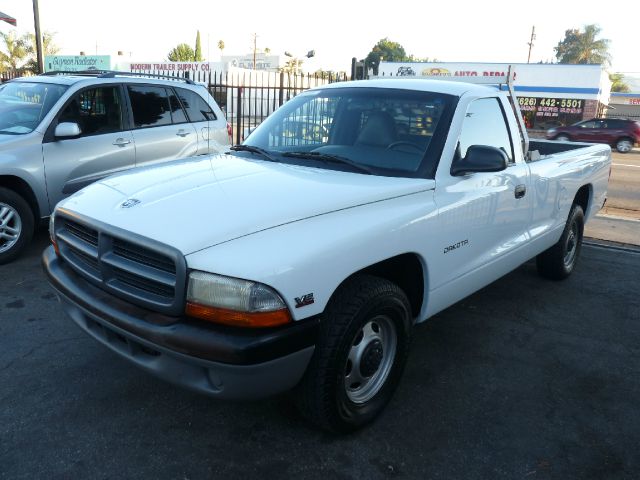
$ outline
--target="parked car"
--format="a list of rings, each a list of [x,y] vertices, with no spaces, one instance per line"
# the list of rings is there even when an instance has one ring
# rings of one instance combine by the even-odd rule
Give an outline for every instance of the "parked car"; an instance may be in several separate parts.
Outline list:
[[[611,149],[605,145],[571,145],[543,140],[529,143],[525,128],[519,127],[519,105],[498,88],[446,81],[381,79],[328,85],[302,93],[279,108],[228,154],[154,167],[106,178],[59,203],[51,220],[52,246],[43,253],[43,267],[71,319],[93,338],[137,366],[175,383],[218,398],[257,398],[293,389],[300,410],[320,427],[340,431],[353,430],[373,420],[389,401],[403,373],[413,327],[536,256],[539,274],[552,279],[565,279],[577,266],[585,222],[599,211],[606,198]],[[288,128],[302,119],[317,129]]]
[[[191,156],[224,151],[230,144],[227,123],[221,110],[204,87],[185,79],[170,80],[150,77],[140,77],[125,73],[97,71],[83,74],[45,75],[15,79],[0,86],[0,265],[16,258],[27,244],[40,220],[47,218],[57,202],[87,185],[106,176],[133,168]]]
[[[631,151],[635,144],[640,143],[640,122],[631,120],[621,119],[591,119],[585,121],[579,122],[573,125],[548,129],[546,133],[546,138],[561,141],[570,141],[594,143],[604,143],[616,148],[617,152],[624,153]]]

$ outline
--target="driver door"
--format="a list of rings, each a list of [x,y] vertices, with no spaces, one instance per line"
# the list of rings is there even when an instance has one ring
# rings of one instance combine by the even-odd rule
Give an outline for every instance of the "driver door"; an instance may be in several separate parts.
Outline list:
[[[83,89],[70,98],[47,130],[43,144],[43,154],[50,208],[52,208],[63,198],[98,180],[112,174],[126,170],[135,166],[135,150],[133,137],[125,122],[122,90],[120,85],[115,84]],[[76,123],[80,129],[80,135],[74,137],[62,138],[55,136],[55,128],[58,124],[67,122]]]

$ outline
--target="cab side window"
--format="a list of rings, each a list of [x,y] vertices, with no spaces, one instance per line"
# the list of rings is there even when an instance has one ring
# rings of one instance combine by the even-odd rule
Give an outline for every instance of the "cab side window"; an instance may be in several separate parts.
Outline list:
[[[87,136],[117,132],[123,130],[122,102],[119,88],[115,86],[88,89],[79,92],[67,105],[59,116],[58,123],[69,122],[77,123],[80,128],[82,137]]]
[[[497,98],[485,98],[473,101],[468,108],[461,132],[457,153],[460,158],[464,158],[469,147],[473,145],[479,145],[496,147],[504,151],[508,158],[510,163],[514,163],[513,147],[503,110]]]

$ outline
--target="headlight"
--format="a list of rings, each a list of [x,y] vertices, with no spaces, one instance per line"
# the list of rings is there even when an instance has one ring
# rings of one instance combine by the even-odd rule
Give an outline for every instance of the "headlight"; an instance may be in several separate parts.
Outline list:
[[[252,327],[268,327],[280,325],[291,322],[291,317],[285,303],[278,293],[268,286],[255,282],[197,271],[193,271],[189,276],[186,311],[187,315],[218,323],[237,326]]]
[[[552,128],[548,130],[547,133],[550,134],[554,134],[556,131],[556,129],[554,128]]]

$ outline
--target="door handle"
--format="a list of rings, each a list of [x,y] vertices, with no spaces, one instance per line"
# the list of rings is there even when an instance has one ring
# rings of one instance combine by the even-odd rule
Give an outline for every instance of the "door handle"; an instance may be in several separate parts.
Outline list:
[[[191,133],[183,129],[181,129],[175,134],[182,137],[186,137],[187,136]]]
[[[131,143],[131,141],[123,138],[117,138],[115,142],[113,142],[113,145],[118,146],[123,146],[127,145]]]
[[[519,185],[518,184],[515,188],[514,194],[516,199],[519,199],[524,197],[526,193],[526,186],[523,184]]]

